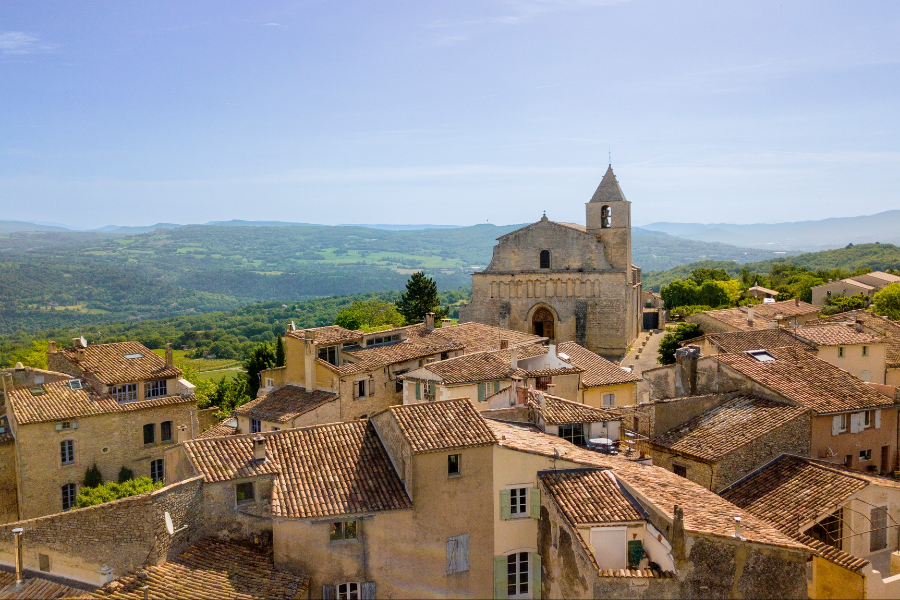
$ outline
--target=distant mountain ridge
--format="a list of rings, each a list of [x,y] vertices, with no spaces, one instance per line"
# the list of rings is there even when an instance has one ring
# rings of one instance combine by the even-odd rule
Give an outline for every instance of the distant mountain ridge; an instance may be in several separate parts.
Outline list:
[[[642,226],[643,228],[697,241],[726,243],[739,246],[779,251],[812,251],[839,248],[851,243],[855,244],[879,242],[896,244],[900,243],[900,210],[892,210],[872,215],[768,224],[687,223],[657,222]]]

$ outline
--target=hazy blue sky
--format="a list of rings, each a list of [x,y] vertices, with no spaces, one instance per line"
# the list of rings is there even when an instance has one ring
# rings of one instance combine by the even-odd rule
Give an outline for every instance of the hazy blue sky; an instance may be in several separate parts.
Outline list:
[[[548,0],[544,1],[346,2],[40,2],[0,2],[0,219],[34,220],[83,226],[244,219],[337,223],[517,223],[537,220],[545,208],[551,219],[584,222],[584,207],[606,168],[608,147],[637,224],[654,221],[769,222],[875,213],[900,206],[900,2],[733,2]]]

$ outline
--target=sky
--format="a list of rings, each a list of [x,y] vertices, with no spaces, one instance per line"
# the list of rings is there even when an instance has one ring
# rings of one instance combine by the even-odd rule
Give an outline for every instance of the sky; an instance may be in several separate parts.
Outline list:
[[[900,208],[900,2],[787,2],[524,0],[345,2],[192,2],[39,2],[6,0],[0,4],[0,219],[48,222],[84,228],[164,222],[197,223],[235,219],[326,223],[506,224],[536,221],[544,210],[552,220],[584,222],[584,209],[610,160],[632,208],[632,222],[780,222],[868,214]]]

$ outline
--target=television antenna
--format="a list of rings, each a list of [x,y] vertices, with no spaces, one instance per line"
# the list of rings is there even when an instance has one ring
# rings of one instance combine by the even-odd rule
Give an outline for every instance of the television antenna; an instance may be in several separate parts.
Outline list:
[[[172,519],[170,514],[167,510],[164,515],[165,526],[167,531],[169,535],[174,535],[183,531],[187,529],[186,525],[181,527],[176,530],[174,527]]]

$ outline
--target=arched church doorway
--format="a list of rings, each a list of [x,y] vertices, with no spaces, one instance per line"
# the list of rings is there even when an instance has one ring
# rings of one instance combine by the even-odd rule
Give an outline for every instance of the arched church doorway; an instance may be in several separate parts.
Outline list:
[[[535,335],[552,339],[554,338],[554,317],[552,312],[547,308],[541,306],[534,314],[532,318],[534,336]]]

